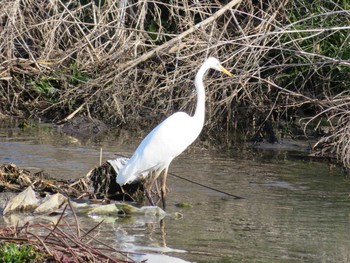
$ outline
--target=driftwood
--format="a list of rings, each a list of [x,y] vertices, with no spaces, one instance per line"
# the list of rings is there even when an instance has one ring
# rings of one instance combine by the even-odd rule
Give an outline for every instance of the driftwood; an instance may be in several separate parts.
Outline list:
[[[74,182],[63,181],[59,181],[49,178],[41,172],[32,174],[27,170],[21,169],[14,164],[10,163],[0,165],[0,187],[1,191],[21,191],[31,185],[35,191],[40,192],[56,193],[60,193],[67,196],[75,197],[79,197],[83,194],[86,195],[90,195],[89,187],[85,180],[80,179]]]
[[[121,201],[143,201],[143,183],[141,182],[124,186],[122,190],[116,182],[116,172],[110,164],[107,162],[93,169],[84,177],[73,181],[59,181],[45,176],[41,173],[37,173],[31,174],[29,170],[22,169],[11,163],[0,165],[0,191],[14,191],[19,192],[30,186],[38,193],[44,195],[47,193],[59,193],[69,197],[79,199],[83,198],[94,199],[109,199]]]
[[[111,165],[107,162],[95,168],[88,173],[84,179],[85,182],[90,185],[92,191],[97,199],[103,198],[116,200],[127,201],[143,201],[143,190],[144,190],[142,182],[131,184],[125,185],[122,190],[116,182],[117,173]]]

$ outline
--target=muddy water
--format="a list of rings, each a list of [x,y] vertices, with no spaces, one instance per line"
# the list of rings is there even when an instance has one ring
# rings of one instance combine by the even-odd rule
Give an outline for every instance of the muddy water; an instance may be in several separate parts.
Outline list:
[[[203,147],[200,143],[196,143],[185,153],[177,158],[170,167],[170,171],[176,174],[246,198],[239,200],[189,183],[169,175],[168,186],[170,190],[168,198],[168,212],[180,212],[183,216],[180,220],[167,216],[161,224],[154,218],[109,218],[99,230],[100,237],[120,250],[147,253],[134,257],[139,260],[147,258],[151,262],[180,262],[184,261],[207,262],[350,262],[350,202],[348,198],[350,186],[349,180],[343,177],[340,169],[329,164],[312,162],[302,158],[291,158],[291,153],[285,152],[242,150],[234,150],[218,151],[209,146]],[[43,169],[58,178],[77,178],[84,175],[99,162],[100,147],[104,149],[103,160],[114,158],[116,153],[131,154],[142,137],[120,132],[113,133],[101,139],[83,141],[55,132],[49,126],[22,130],[15,128],[0,128],[0,163],[11,162],[34,171]],[[89,228],[101,219],[82,218],[82,223]],[[180,208],[175,205],[180,202],[189,203],[193,208]]]

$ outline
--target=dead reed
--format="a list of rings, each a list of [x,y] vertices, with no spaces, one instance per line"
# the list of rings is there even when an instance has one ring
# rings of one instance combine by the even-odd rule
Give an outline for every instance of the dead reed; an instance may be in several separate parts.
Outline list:
[[[140,1],[131,0],[113,1],[62,1],[6,0],[0,3],[0,111],[14,115],[38,117],[58,121],[72,114],[81,113],[102,119],[111,124],[124,125],[135,123],[148,125],[178,110],[193,111],[195,95],[193,91],[193,80],[196,70],[208,55],[218,57],[236,76],[231,80],[218,75],[207,79],[207,109],[206,134],[228,138],[231,131],[237,129],[243,131],[243,139],[261,140],[267,137],[273,142],[284,136],[294,136],[304,131],[308,136],[315,132],[326,135],[317,145],[327,145],[324,150],[335,154],[345,165],[349,166],[348,120],[349,48],[349,13],[344,3],[320,0],[308,2],[300,0],[232,1],[225,5],[218,1],[174,1],[170,4],[166,2],[150,0]],[[322,127],[327,127],[327,135]]]

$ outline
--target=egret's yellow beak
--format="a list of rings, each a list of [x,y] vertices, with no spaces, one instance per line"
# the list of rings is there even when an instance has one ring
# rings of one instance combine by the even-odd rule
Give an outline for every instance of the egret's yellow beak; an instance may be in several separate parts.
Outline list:
[[[231,77],[232,77],[232,74],[222,66],[220,64],[219,66],[220,70],[224,73]]]

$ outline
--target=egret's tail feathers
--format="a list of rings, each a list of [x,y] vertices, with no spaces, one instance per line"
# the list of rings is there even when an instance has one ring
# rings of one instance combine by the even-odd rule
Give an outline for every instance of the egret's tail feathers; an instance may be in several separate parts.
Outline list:
[[[117,158],[113,160],[107,160],[107,164],[108,162],[113,168],[117,175],[119,172],[129,160],[129,158],[123,157],[119,157],[121,158]]]
[[[125,176],[122,176],[120,172],[125,165],[126,165],[129,160],[129,158],[122,157],[111,160],[107,160],[107,164],[108,162],[112,167],[117,175],[117,183],[122,186],[123,185],[127,183],[124,177]]]
[[[148,173],[146,172],[138,174],[131,174],[133,175],[127,174],[125,174],[121,173],[117,174],[117,180],[116,180],[118,184],[122,186],[122,185],[134,183],[138,182],[142,180],[146,177]]]

